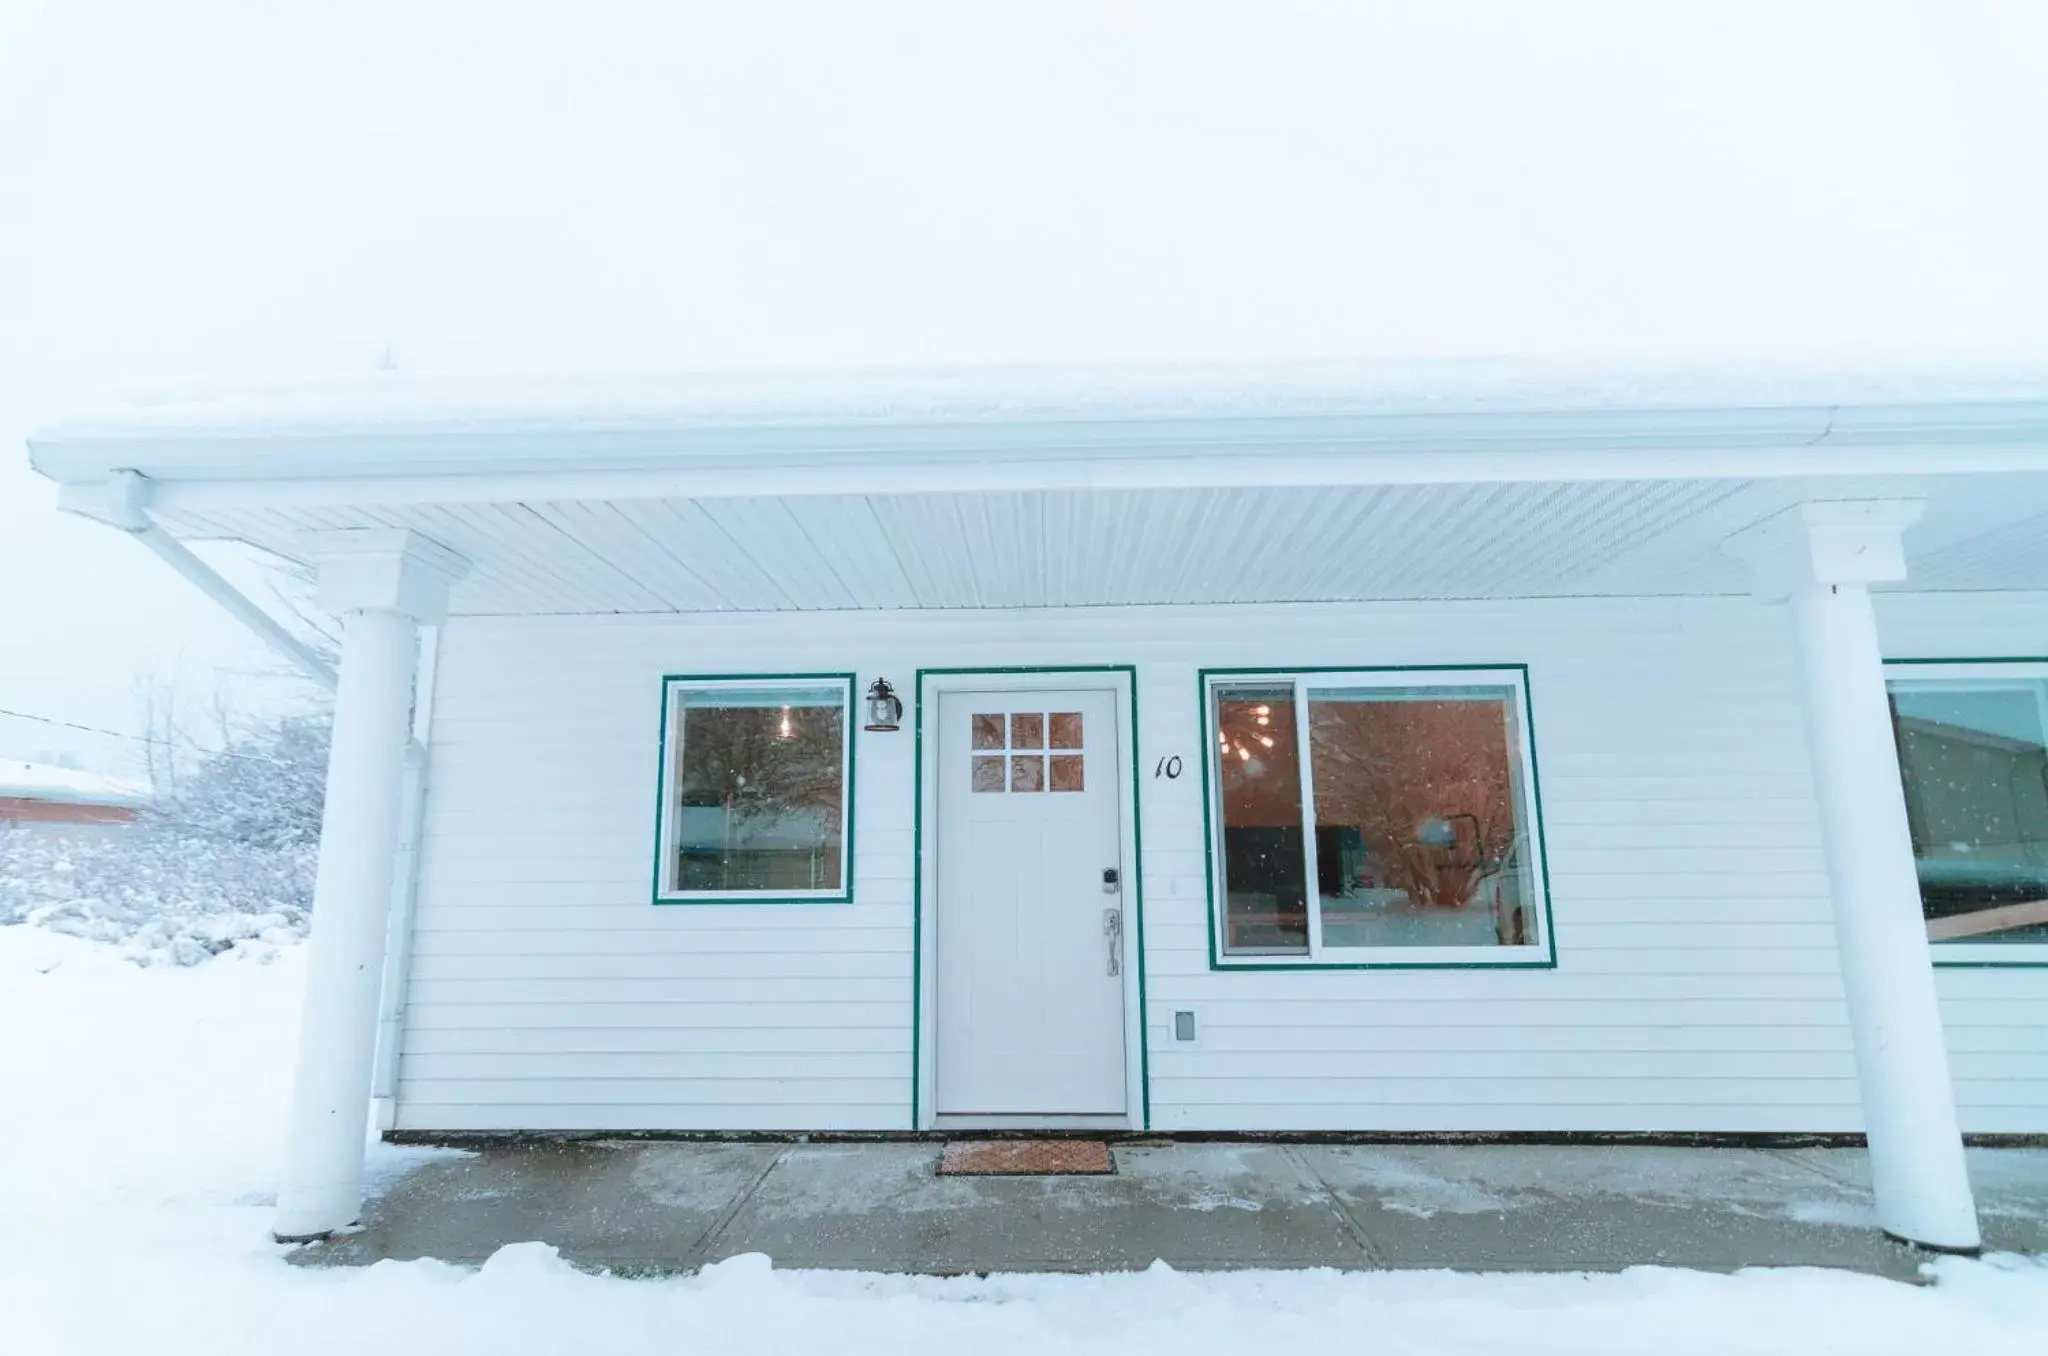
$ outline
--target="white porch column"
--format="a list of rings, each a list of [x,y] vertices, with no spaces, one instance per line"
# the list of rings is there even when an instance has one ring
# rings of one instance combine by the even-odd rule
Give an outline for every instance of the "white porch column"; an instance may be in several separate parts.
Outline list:
[[[343,638],[309,941],[300,1039],[283,1179],[272,1233],[282,1241],[320,1236],[353,1223],[359,1213],[388,910],[391,897],[419,623],[438,624],[445,611],[448,584],[467,567],[463,558],[407,530],[363,529],[316,534],[311,546],[321,604],[343,618]]]
[[[1753,562],[1759,599],[1789,604],[1803,686],[1805,717],[1880,1225],[1898,1239],[1940,1249],[1975,1251],[1981,1240],[1965,1166],[1869,585],[1906,577],[1901,535],[1923,512],[1919,500],[1808,502],[1735,536],[1728,546]]]

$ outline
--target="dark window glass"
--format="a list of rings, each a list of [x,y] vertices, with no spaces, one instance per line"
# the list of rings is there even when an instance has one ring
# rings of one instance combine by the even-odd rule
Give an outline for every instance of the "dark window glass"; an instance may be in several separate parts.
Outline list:
[[[1936,943],[2037,943],[2048,941],[2048,732],[2043,732],[2048,684],[2038,680],[1901,680],[1891,683],[1892,713],[1928,935]]]
[[[1287,686],[1223,686],[1215,690],[1214,755],[1218,764],[1219,836],[1224,892],[1224,949],[1234,954],[1301,954],[1308,950],[1308,921],[1299,753],[1292,693]]]

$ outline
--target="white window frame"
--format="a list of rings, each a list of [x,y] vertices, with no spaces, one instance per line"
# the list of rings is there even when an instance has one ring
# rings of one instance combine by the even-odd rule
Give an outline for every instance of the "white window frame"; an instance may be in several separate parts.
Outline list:
[[[659,802],[653,902],[666,905],[851,903],[853,895],[854,809],[855,692],[857,676],[849,673],[730,675],[664,676],[659,747],[658,790]],[[834,686],[842,691],[841,807],[840,824],[840,883],[837,888],[812,890],[751,890],[680,891],[669,888],[674,854],[675,762],[670,749],[678,747],[683,703],[674,699],[678,693],[743,689],[752,693],[767,690],[813,691]]]
[[[1887,661],[1884,667],[1888,694],[1891,681],[1979,683],[2017,680],[2040,681],[2045,685],[2035,691],[2036,701],[2042,712],[2044,731],[2048,731],[2048,659],[1922,659]],[[2048,943],[1982,943],[1929,941],[1932,963],[1938,967],[1973,968],[2048,968]],[[1904,796],[1904,767],[1901,763],[1901,795]],[[1916,893],[1918,886],[1916,861]]]
[[[1206,669],[1201,672],[1202,734],[1212,969],[1413,969],[1436,968],[1553,969],[1557,965],[1527,669],[1524,665],[1491,666],[1317,667],[1262,669]],[[1502,688],[1509,692],[1517,746],[1520,821],[1529,858],[1530,913],[1539,934],[1528,944],[1478,947],[1334,947],[1324,945],[1316,853],[1312,755],[1307,712],[1310,688],[1425,688]],[[1219,687],[1290,686],[1294,694],[1302,797],[1302,829],[1309,944],[1307,954],[1227,951],[1227,900],[1216,698]]]

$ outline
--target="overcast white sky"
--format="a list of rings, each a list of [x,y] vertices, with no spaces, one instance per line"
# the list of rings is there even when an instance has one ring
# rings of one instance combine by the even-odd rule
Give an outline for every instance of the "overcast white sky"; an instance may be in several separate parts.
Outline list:
[[[127,729],[136,675],[252,663],[250,645],[159,564],[106,529],[60,519],[20,447],[31,428],[135,390],[248,385],[372,369],[387,346],[405,369],[465,373],[1079,359],[1502,354],[1849,353],[1884,348],[2048,349],[2048,3],[1923,3],[1366,3],[730,3],[0,0],[0,707]],[[32,727],[0,717],[0,754],[44,747]]]

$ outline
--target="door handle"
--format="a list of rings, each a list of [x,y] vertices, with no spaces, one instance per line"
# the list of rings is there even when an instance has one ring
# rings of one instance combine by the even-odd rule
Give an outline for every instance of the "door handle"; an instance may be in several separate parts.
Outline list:
[[[1104,910],[1103,929],[1108,945],[1107,973],[1113,977],[1120,975],[1122,922],[1120,908],[1111,907]]]

